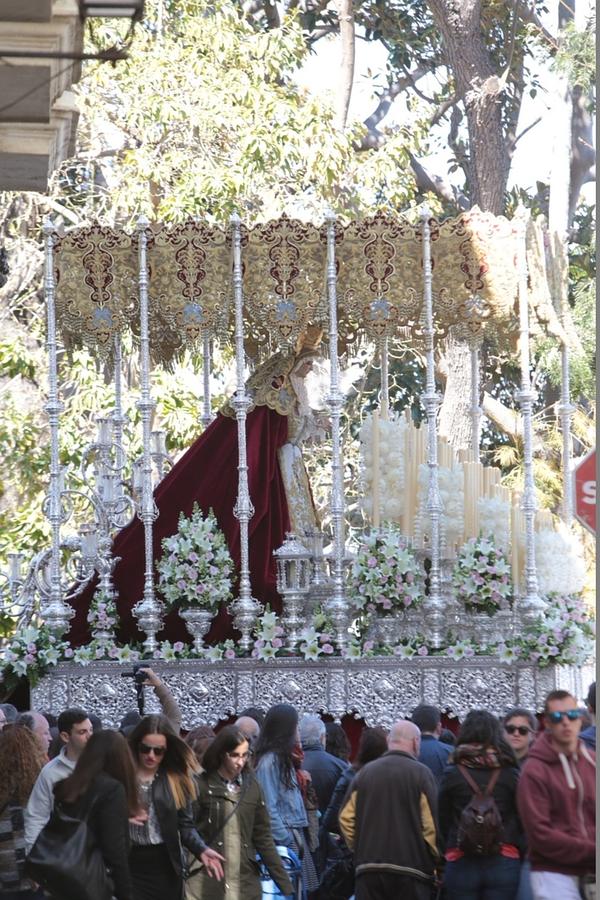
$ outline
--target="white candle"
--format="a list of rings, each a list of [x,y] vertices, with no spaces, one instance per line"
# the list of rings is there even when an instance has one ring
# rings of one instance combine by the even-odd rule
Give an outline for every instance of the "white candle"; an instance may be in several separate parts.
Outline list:
[[[141,490],[142,486],[142,464],[140,461],[136,461],[133,465],[133,490]]]
[[[166,455],[166,441],[165,432],[162,430],[156,430],[151,432],[150,440],[151,452],[153,454],[162,455]]]
[[[24,555],[20,553],[8,553],[9,578],[12,582],[21,580],[21,563]]]
[[[375,409],[372,419],[372,437],[373,471],[372,490],[373,500],[373,514],[372,519],[374,528],[379,528],[380,522],[379,472],[380,468],[380,456],[379,411]]]
[[[98,443],[102,445],[109,445],[112,441],[112,422],[107,417],[98,417],[96,421],[98,425]]]
[[[98,540],[98,536],[95,527],[94,523],[87,523],[82,525],[80,530],[81,544],[81,550],[82,556],[88,559],[94,558],[96,556]]]

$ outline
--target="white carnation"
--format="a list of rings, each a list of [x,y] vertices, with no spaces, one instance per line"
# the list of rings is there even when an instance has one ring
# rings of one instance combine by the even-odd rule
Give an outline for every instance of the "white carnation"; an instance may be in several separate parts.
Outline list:
[[[571,534],[561,525],[558,530],[544,529],[536,533],[535,540],[535,554],[539,588],[541,593],[545,595],[553,593],[564,595],[570,595],[580,593],[584,587],[586,571],[582,548],[577,538]]]

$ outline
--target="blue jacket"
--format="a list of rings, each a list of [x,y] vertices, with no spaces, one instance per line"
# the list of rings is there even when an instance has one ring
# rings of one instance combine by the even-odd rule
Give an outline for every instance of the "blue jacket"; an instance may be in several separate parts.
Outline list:
[[[278,759],[273,753],[267,753],[260,759],[255,772],[256,777],[262,788],[265,802],[270,816],[272,833],[275,844],[291,847],[295,844],[292,829],[307,827],[308,821],[301,792],[294,771],[292,775],[293,786],[289,788],[285,786]]]
[[[441,742],[431,734],[423,734],[421,737],[421,746],[418,760],[430,769],[439,785],[443,773],[447,764],[449,755],[452,750],[451,746]]]
[[[592,750],[596,751],[596,725],[592,725],[587,728],[580,733],[580,739]]]

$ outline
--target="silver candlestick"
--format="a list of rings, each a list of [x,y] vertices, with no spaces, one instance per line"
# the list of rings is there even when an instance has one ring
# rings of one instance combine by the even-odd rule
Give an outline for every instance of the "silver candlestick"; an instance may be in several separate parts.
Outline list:
[[[545,604],[539,594],[535,553],[535,517],[537,506],[533,466],[533,405],[536,395],[532,388],[530,373],[529,334],[529,303],[527,277],[526,246],[526,210],[520,206],[515,216],[514,225],[517,244],[520,371],[522,385],[516,395],[521,409],[523,424],[524,470],[524,482],[521,507],[525,518],[525,594],[522,605],[523,617],[527,620],[534,620],[545,610]]]
[[[424,333],[426,358],[426,389],[421,397],[426,414],[427,424],[427,464],[429,472],[429,480],[427,500],[427,508],[430,524],[430,548],[431,566],[429,574],[429,594],[425,601],[429,638],[433,647],[438,648],[442,646],[444,637],[445,615],[440,583],[441,531],[441,517],[443,506],[439,489],[437,442],[437,418],[440,400],[435,384],[434,336],[433,313],[431,249],[430,224],[431,212],[424,204],[421,208],[421,217],[423,241],[424,317]]]
[[[50,471],[49,492],[44,505],[51,528],[50,587],[49,595],[43,598],[40,608],[40,614],[42,619],[56,637],[61,637],[69,628],[69,622],[75,612],[64,600],[61,581],[60,565],[61,529],[62,516],[61,503],[61,470],[59,456],[59,421],[63,406],[58,397],[58,378],[54,262],[54,227],[50,221],[46,220],[43,227],[45,242],[45,296],[47,311],[47,339],[49,370],[49,381],[48,398],[44,408],[48,416],[50,431]]]
[[[326,609],[335,629],[335,643],[342,652],[348,644],[349,615],[345,589],[345,534],[343,468],[340,421],[343,399],[339,386],[336,253],[336,220],[333,213],[329,212],[326,217],[327,227],[327,281],[329,324],[330,385],[327,400],[330,412],[332,437],[332,460],[331,465],[332,475],[331,512],[333,539],[332,577],[333,587],[332,594],[326,602]]]
[[[250,650],[253,644],[251,634],[263,606],[252,595],[250,579],[248,538],[249,522],[254,514],[254,508],[249,494],[246,437],[246,418],[251,399],[246,390],[244,374],[245,354],[244,350],[242,265],[241,256],[241,223],[238,214],[233,214],[231,218],[233,253],[233,285],[235,313],[236,391],[232,401],[237,423],[238,445],[238,495],[233,513],[239,522],[240,532],[240,565],[239,596],[230,603],[230,609],[234,617],[234,625],[241,632],[240,647],[246,651]]]
[[[151,445],[151,423],[155,405],[150,392],[149,305],[147,253],[147,236],[148,220],[144,217],[140,217],[137,224],[138,240],[140,319],[140,373],[141,383],[140,398],[137,404],[141,417],[142,425],[143,447],[141,474],[141,508],[137,510],[144,527],[144,550],[145,564],[143,596],[134,606],[132,610],[146,636],[143,646],[148,653],[153,653],[157,646],[156,634],[162,629],[164,606],[156,597],[154,587],[153,525],[158,515],[158,511],[154,502],[153,491]]]
[[[311,554],[293,533],[288,533],[283,544],[277,549],[273,553],[277,566],[277,588],[282,598],[283,604],[283,610],[282,621],[286,636],[286,642],[289,649],[294,649],[300,641],[299,630],[306,621],[306,603],[311,583]]]

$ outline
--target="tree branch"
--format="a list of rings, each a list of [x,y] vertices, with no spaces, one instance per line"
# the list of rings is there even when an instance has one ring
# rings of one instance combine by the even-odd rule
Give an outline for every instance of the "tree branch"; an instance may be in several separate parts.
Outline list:
[[[411,154],[410,159],[417,186],[420,191],[426,193],[430,192],[435,194],[447,202],[454,204],[460,209],[464,210],[469,208],[470,205],[468,199],[461,190],[453,186],[446,180],[438,175],[428,173],[422,164]]]
[[[558,42],[556,36],[551,33],[542,22],[534,8],[525,0],[516,0],[517,11],[524,21],[535,26],[540,35],[555,49],[558,49]]]
[[[430,72],[430,70],[427,66],[423,65],[408,74],[406,77],[398,79],[384,90],[378,97],[378,105],[371,115],[363,122],[369,132],[375,131],[380,122],[385,118],[397,96],[408,88],[413,87],[415,82]]]

